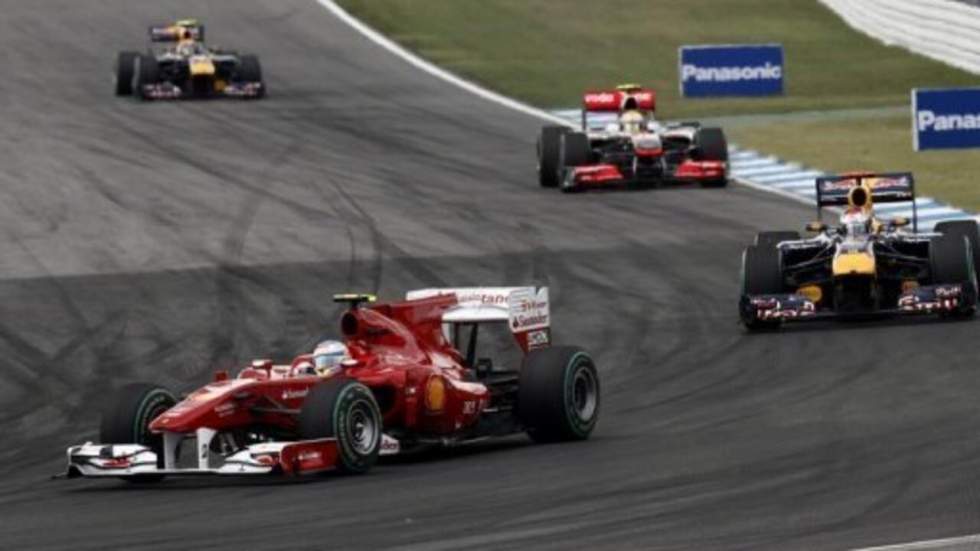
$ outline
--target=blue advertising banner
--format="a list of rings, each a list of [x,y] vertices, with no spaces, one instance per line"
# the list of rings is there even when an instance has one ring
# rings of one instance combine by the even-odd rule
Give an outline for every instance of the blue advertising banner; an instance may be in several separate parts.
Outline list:
[[[784,85],[784,58],[782,46],[777,44],[759,45],[716,45],[682,46],[679,51],[679,78],[682,97],[743,96],[762,96],[783,94]]]
[[[919,151],[933,149],[980,148],[980,88],[957,88],[953,89],[912,89],[912,117],[914,150]]]

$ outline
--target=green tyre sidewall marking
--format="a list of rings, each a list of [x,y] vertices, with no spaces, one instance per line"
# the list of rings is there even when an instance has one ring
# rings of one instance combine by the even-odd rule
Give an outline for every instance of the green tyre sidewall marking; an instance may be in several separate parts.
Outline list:
[[[353,443],[348,440],[348,415],[352,408],[358,401],[362,401],[369,405],[379,424],[374,444],[375,449],[379,447],[382,430],[380,413],[368,389],[360,384],[351,384],[344,387],[339,394],[334,405],[333,418],[333,427],[342,466],[346,469],[355,472],[362,472],[370,468],[371,464],[370,458],[364,457],[353,448]]]
[[[146,393],[141,400],[136,410],[136,414],[134,418],[133,433],[133,442],[140,444],[147,444],[150,437],[148,427],[151,421],[157,416],[171,407],[176,403],[175,397],[171,393],[159,388]],[[169,402],[171,404],[161,409],[157,407],[166,403]]]
[[[578,417],[574,402],[574,386],[575,374],[582,369],[589,369],[590,365],[595,366],[589,355],[584,352],[577,352],[566,364],[565,368],[563,390],[563,401],[566,418],[568,422],[568,427],[578,438],[585,438],[590,434],[598,419],[600,404],[600,389],[598,375],[593,369],[592,378],[595,383],[596,401],[596,407],[590,420],[584,420]]]

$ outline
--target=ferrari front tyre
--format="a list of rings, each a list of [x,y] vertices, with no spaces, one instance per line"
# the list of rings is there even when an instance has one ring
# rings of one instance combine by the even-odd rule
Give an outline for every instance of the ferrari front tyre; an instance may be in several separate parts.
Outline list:
[[[115,77],[115,94],[118,96],[131,96],[133,93],[133,86],[135,75],[135,68],[136,60],[140,55],[135,52],[120,52],[117,57]]]
[[[109,444],[138,444],[148,447],[157,454],[158,467],[164,468],[163,439],[161,435],[152,433],[149,429],[150,423],[158,416],[176,405],[177,401],[174,395],[168,390],[153,384],[143,383],[134,383],[122,387],[106,402],[102,415],[100,430],[100,443]]]
[[[525,356],[520,374],[517,410],[519,419],[530,437],[537,442],[549,442],[583,440],[589,437],[598,420],[600,401],[600,389],[598,372],[595,363],[588,353],[577,347],[560,346],[531,351]]]
[[[977,281],[971,247],[968,240],[965,236],[949,233],[935,238],[930,242],[929,253],[933,284],[957,284],[961,286],[962,294],[957,314],[962,317],[970,317],[974,315],[977,307]]]
[[[569,131],[569,127],[561,126],[546,126],[542,128],[537,144],[538,170],[539,184],[543,187],[550,188],[558,186],[559,182],[558,164],[560,155],[561,136]]]
[[[727,140],[721,128],[700,128],[695,136],[695,156],[696,160],[707,161],[716,161],[728,163],[728,151]],[[707,187],[723,187],[727,185],[727,178],[724,177],[719,179],[702,182],[702,186]]]
[[[786,241],[792,241],[799,240],[800,236],[799,232],[786,230],[788,231],[765,231],[757,233],[755,240],[755,245],[761,247],[775,247],[779,242]]]
[[[946,221],[937,223],[933,230],[944,235],[956,235],[966,237],[969,242],[973,260],[974,271],[977,273],[977,277],[980,277],[980,228],[976,222],[972,220],[955,220],[953,221]]]
[[[748,302],[750,296],[777,294],[783,293],[784,289],[779,250],[773,245],[764,246],[760,245],[746,247],[743,253],[742,262],[742,295],[740,301],[740,316],[743,323],[749,330],[769,329],[778,327],[779,322],[775,320],[759,320]]]
[[[366,473],[377,460],[381,446],[383,422],[379,407],[370,389],[355,380],[339,378],[328,380],[312,388],[305,400],[298,416],[298,430],[300,438],[307,440],[335,437],[338,451],[338,471],[350,474]]]

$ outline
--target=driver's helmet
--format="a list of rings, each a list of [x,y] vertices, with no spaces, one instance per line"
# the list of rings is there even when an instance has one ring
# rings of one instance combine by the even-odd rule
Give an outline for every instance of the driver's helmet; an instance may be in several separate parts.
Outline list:
[[[863,209],[853,208],[848,210],[841,216],[841,222],[847,236],[858,238],[866,236],[871,233],[873,219],[871,215]]]
[[[619,121],[620,129],[627,134],[637,134],[646,130],[646,117],[638,111],[634,110],[624,111],[620,116]]]
[[[328,340],[319,343],[316,347],[313,353],[313,361],[316,372],[320,375],[324,375],[329,374],[339,369],[343,361],[350,359],[349,351],[346,345],[340,341]]]

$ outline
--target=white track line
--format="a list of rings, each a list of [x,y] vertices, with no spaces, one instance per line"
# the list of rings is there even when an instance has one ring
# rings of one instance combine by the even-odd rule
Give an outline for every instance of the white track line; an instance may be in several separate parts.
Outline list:
[[[934,550],[947,548],[954,549],[976,549],[980,544],[980,535],[969,535],[960,537],[905,543],[876,547],[870,547],[850,550],[853,551],[907,551]],[[968,548],[962,546],[973,544],[974,545]]]
[[[557,124],[570,126],[569,121],[542,110],[489,90],[449,72],[407,50],[351,15],[332,0],[316,0],[320,4],[345,23],[373,42],[417,68],[427,73],[443,80],[484,99],[523,113]]]

